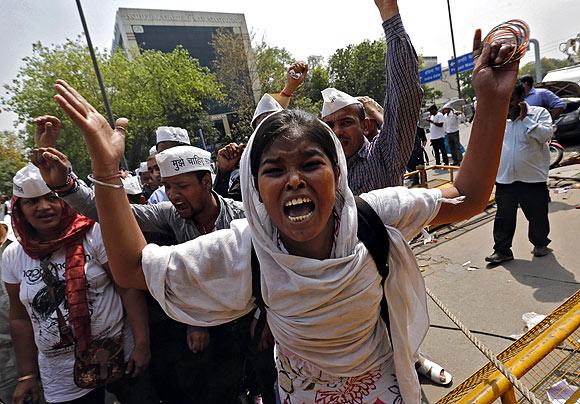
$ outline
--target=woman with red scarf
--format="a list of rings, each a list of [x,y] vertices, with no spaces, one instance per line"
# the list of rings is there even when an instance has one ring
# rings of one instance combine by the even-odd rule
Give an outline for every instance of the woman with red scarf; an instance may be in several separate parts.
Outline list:
[[[156,402],[141,375],[149,362],[149,342],[146,308],[142,292],[133,289],[123,290],[115,287],[107,263],[107,259],[98,224],[74,211],[46,186],[37,168],[30,164],[15,174],[13,182],[12,223],[18,242],[10,245],[2,256],[3,278],[10,301],[10,325],[17,361],[18,379],[12,403],[35,402],[40,400],[40,383],[47,403],[104,403],[105,389],[115,393],[122,403],[151,403]],[[126,326],[123,305],[126,311],[131,330]]]

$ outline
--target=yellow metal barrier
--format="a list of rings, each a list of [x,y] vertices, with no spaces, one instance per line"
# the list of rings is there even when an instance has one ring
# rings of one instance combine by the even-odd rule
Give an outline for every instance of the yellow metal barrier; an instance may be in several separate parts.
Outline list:
[[[580,291],[577,291],[574,295],[499,355],[498,359],[543,402],[549,402],[546,393],[549,388],[553,396],[563,395],[565,386],[579,387],[574,396],[580,395],[580,356],[579,349],[580,333],[578,329],[580,325]],[[436,404],[455,403],[491,403],[500,398],[503,404],[526,402],[523,398],[517,398],[517,393],[507,379],[489,363],[440,400]],[[565,396],[571,404],[577,402],[577,398]],[[558,382],[563,382],[562,387],[556,388]]]

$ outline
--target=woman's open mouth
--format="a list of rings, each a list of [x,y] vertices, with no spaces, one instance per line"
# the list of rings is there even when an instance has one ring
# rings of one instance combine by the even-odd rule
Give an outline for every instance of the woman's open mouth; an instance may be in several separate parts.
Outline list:
[[[300,197],[289,200],[284,206],[284,212],[290,221],[295,222],[300,222],[305,220],[311,217],[314,211],[315,206],[311,199],[307,197]]]

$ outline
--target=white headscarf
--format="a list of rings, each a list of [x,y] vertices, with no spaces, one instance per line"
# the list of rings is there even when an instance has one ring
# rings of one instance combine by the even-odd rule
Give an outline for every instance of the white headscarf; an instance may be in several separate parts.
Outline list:
[[[358,376],[386,361],[390,353],[386,331],[383,322],[376,323],[379,316],[378,307],[383,291],[376,285],[381,281],[371,256],[357,237],[357,212],[354,197],[348,186],[346,161],[340,142],[327,126],[337,152],[340,175],[338,186],[335,210],[339,215],[340,223],[331,258],[322,260],[294,256],[281,249],[277,231],[259,198],[251,173],[250,158],[256,131],[250,139],[240,162],[241,189],[246,216],[252,232],[252,242],[260,263],[262,292],[268,308],[268,320],[272,333],[280,345],[311,362],[324,371],[337,376]],[[398,230],[387,227],[391,242],[390,258],[391,272],[384,288],[388,299],[394,348],[393,352],[399,385],[405,402],[420,402],[420,388],[414,366],[416,352],[427,331],[428,325],[424,284],[414,257],[405,239]],[[267,118],[262,124],[273,118],[277,113]],[[405,265],[412,270],[403,270]]]

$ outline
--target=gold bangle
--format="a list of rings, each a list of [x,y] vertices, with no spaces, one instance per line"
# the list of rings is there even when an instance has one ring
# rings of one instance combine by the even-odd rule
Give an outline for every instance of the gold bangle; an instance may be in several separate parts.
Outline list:
[[[30,374],[28,375],[22,376],[18,378],[17,379],[17,383],[28,380],[33,379],[36,377],[34,374]]]

